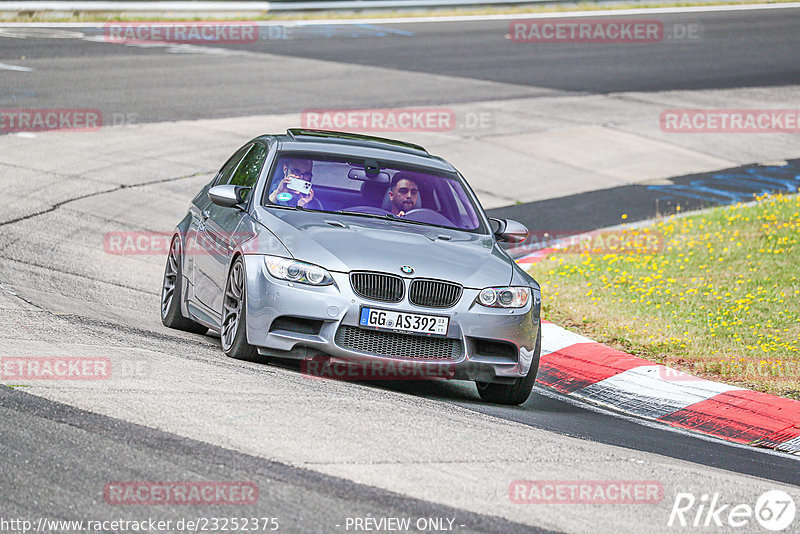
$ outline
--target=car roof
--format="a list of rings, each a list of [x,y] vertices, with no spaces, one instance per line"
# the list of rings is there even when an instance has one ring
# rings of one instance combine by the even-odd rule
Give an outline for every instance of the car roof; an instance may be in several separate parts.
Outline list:
[[[383,160],[388,160],[413,165],[423,166],[450,172],[457,172],[455,168],[443,159],[430,154],[421,146],[401,141],[352,133],[321,130],[297,129],[289,129],[286,134],[260,136],[259,139],[272,138],[277,140],[279,144],[278,151],[314,152],[334,155],[353,156]]]

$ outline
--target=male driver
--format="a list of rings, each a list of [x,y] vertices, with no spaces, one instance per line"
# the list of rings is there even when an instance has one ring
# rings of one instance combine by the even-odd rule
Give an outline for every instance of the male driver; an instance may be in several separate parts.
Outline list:
[[[389,199],[391,203],[391,210],[393,214],[399,217],[403,217],[406,213],[417,205],[419,194],[419,189],[411,174],[400,171],[395,174],[392,180],[389,192]]]
[[[269,198],[272,203],[286,206],[309,207],[316,210],[316,206],[309,206],[314,198],[314,193],[313,189],[309,189],[307,195],[289,187],[290,183],[292,179],[297,179],[309,182],[312,180],[313,160],[297,159],[285,159],[282,163],[284,176],[279,183],[277,188],[269,194]],[[319,201],[313,204],[319,205]]]

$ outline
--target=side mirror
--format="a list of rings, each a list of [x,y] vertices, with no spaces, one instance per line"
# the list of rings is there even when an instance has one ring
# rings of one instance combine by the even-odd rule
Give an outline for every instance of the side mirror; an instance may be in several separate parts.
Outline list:
[[[207,194],[212,203],[219,206],[226,207],[237,207],[243,210],[243,203],[245,202],[244,193],[252,188],[242,186],[232,185],[219,185],[211,188]]]
[[[514,220],[506,219],[489,218],[490,225],[494,234],[498,240],[513,243],[518,243],[524,241],[529,235],[528,229],[522,224]]]

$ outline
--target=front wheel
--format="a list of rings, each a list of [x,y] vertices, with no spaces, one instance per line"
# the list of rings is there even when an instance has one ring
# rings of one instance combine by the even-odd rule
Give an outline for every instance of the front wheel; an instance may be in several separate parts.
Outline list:
[[[240,256],[234,262],[230,270],[227,281],[223,301],[223,316],[221,330],[221,338],[222,348],[227,356],[237,359],[249,361],[258,361],[257,349],[248,343],[246,335],[246,285],[244,263]]]
[[[524,377],[515,379],[513,383],[509,384],[496,384],[476,381],[478,392],[482,400],[493,403],[508,405],[519,405],[524,403],[529,397],[535,382],[538,369],[541,347],[541,327],[540,325],[534,352],[533,360],[528,374]]]

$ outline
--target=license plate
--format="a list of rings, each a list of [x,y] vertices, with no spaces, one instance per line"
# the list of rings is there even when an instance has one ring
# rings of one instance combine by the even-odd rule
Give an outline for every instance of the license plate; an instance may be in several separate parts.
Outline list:
[[[446,336],[449,323],[449,317],[443,316],[426,315],[406,312],[362,307],[360,315],[359,325],[363,327],[412,333],[438,335]]]

